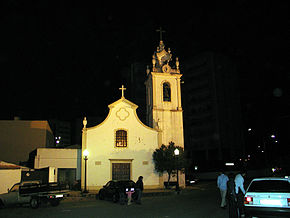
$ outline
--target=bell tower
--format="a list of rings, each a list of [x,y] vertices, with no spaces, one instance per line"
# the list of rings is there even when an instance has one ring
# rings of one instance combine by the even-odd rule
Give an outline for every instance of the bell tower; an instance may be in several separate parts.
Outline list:
[[[152,69],[148,65],[146,70],[147,78],[145,82],[146,88],[146,106],[147,124],[153,128],[158,129],[161,133],[161,144],[168,145],[172,141],[178,146],[184,147],[183,120],[183,112],[181,102],[181,79],[182,75],[179,69],[179,61],[176,56],[175,61],[176,62],[172,63],[172,56],[170,48],[166,51],[164,43],[162,39],[162,29],[160,29],[160,41],[158,46],[152,57]]]

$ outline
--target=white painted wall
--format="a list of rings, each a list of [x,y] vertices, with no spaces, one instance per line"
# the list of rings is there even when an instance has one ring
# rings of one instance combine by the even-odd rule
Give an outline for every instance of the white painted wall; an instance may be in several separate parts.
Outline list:
[[[65,149],[56,148],[58,149],[52,148],[38,148],[37,150],[37,154],[35,158],[35,169],[39,169],[47,167],[52,167],[52,169],[51,170],[59,168],[73,168],[77,169],[76,175],[76,179],[78,180],[80,179],[81,171],[81,150],[79,149]],[[56,178],[50,178],[52,180]],[[55,176],[57,179],[57,174]]]
[[[172,141],[179,146],[184,147],[183,124],[183,112],[181,104],[181,95],[180,82],[181,74],[159,73],[152,72],[152,84],[147,85],[152,86],[153,90],[153,118],[154,122],[152,123],[158,122],[158,126],[162,131],[162,144],[167,145]],[[171,92],[171,102],[163,102],[163,84],[166,82],[170,84]]]
[[[55,167],[49,167],[49,175],[48,182],[57,182],[57,168]]]
[[[177,73],[173,73],[151,72],[148,76],[146,83],[147,91],[147,118],[150,124],[154,127],[158,127],[162,133],[161,136],[161,143],[167,146],[171,141],[175,143],[176,146],[184,147],[183,115],[183,112],[181,102],[181,89],[180,82],[182,74]],[[163,101],[163,83],[169,83],[171,90],[171,101],[169,102]],[[180,186],[185,186],[185,174],[181,173],[183,174],[179,174],[179,182]],[[164,182],[169,177],[165,174],[164,177]]]
[[[15,183],[19,183],[21,180],[21,169],[1,169],[0,172],[0,194],[4,193],[8,193],[7,192],[8,187],[10,189]]]

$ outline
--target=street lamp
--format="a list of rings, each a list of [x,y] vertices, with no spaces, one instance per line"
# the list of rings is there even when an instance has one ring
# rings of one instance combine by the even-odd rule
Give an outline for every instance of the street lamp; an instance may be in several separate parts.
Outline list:
[[[179,187],[179,176],[178,169],[178,165],[176,166],[177,174],[177,179],[176,190],[177,194],[179,194],[179,190],[180,192]],[[179,154],[179,149],[177,148],[174,150],[174,154],[176,158],[176,160]]]
[[[83,152],[85,163],[85,174],[84,178],[85,176],[84,180],[85,178],[84,185],[84,193],[88,193],[87,188],[87,162],[89,153],[87,149],[86,148]]]

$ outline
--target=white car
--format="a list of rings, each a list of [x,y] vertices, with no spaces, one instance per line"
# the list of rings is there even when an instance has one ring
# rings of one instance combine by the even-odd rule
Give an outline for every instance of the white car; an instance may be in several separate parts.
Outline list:
[[[267,178],[257,178],[252,180],[246,191],[244,202],[245,208],[246,217],[265,217],[263,216],[272,217],[290,217],[290,177],[281,178],[277,177],[271,177]]]

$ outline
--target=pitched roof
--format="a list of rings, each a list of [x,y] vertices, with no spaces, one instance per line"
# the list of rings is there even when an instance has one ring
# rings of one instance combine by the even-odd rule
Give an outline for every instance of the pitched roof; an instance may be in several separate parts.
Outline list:
[[[133,109],[137,109],[138,107],[138,105],[137,105],[132,102],[128,100],[124,97],[123,97],[118,100],[114,102],[108,106],[110,109],[121,102],[123,102],[129,104]]]
[[[12,163],[8,163],[3,161],[0,161],[0,170],[3,169],[22,169],[27,167],[23,167]]]

